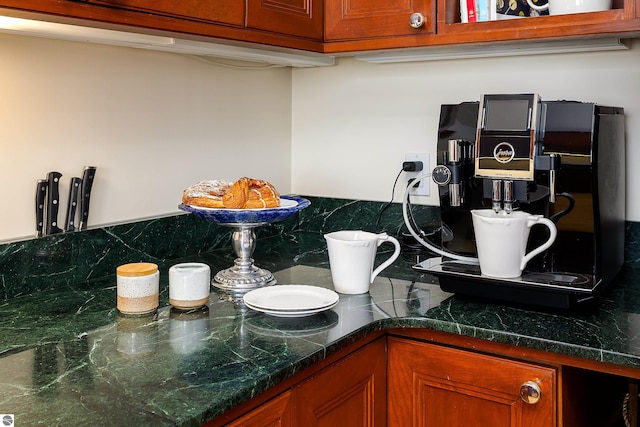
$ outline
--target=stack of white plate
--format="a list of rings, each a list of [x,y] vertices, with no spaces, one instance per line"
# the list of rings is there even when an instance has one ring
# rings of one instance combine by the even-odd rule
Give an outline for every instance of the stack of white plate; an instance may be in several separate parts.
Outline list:
[[[334,291],[320,287],[305,285],[276,285],[253,290],[244,295],[243,299],[246,306],[254,310],[262,312],[273,316],[284,317],[298,317],[309,316],[332,308],[339,302],[339,295]]]

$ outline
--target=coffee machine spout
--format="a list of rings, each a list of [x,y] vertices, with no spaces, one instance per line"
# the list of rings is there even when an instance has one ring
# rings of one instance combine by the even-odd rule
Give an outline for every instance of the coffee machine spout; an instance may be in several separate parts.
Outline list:
[[[504,191],[503,204],[504,209],[507,214],[511,213],[513,210],[514,194],[513,185],[513,181],[509,180],[505,180],[503,183],[504,187]]]
[[[496,213],[501,210],[502,194],[502,180],[492,180],[492,208]]]

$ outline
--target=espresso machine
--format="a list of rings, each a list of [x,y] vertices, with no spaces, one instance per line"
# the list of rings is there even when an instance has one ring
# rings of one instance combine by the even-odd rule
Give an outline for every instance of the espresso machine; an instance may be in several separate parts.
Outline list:
[[[415,238],[442,256],[427,259],[413,268],[437,276],[442,290],[462,295],[560,309],[587,307],[596,303],[621,269],[624,259],[625,213],[625,150],[623,109],[576,101],[542,101],[537,94],[485,94],[480,101],[441,106],[437,148],[437,165],[430,175],[439,188],[441,227],[435,242],[425,242],[421,233],[413,230],[415,224],[407,224]],[[553,246],[530,261],[520,278],[499,279],[482,275],[477,261],[471,212],[474,208],[510,211],[518,210],[547,217],[555,223],[558,233]],[[547,239],[549,229],[533,226],[528,244],[532,248]]]

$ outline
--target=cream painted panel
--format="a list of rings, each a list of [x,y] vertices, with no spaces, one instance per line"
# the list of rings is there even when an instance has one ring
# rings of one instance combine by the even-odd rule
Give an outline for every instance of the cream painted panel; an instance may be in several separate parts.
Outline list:
[[[62,173],[60,221],[64,214],[70,177],[79,175],[86,164],[98,167],[93,189],[89,226],[176,213],[183,189],[197,180],[219,178],[236,179],[245,175],[271,180],[284,194],[290,193],[290,163],[291,76],[289,68],[255,69],[228,68],[209,64],[192,57],[126,48],[14,36],[0,35],[0,241],[29,236],[35,231],[34,201],[36,180],[52,169]]]
[[[292,163],[292,187],[294,192],[309,195],[384,201],[390,200],[393,181],[400,170],[405,152],[431,152],[435,152],[440,104],[478,100],[482,93],[513,93],[536,92],[544,99],[574,99],[624,107],[626,111],[628,220],[640,221],[640,168],[635,166],[640,161],[640,44],[637,40],[628,51],[571,54],[394,64],[370,64],[343,57],[335,67],[293,70]],[[423,198],[422,203],[438,205],[437,197]],[[401,185],[396,189],[395,198],[399,202],[403,191]],[[436,193],[433,185],[431,195]]]

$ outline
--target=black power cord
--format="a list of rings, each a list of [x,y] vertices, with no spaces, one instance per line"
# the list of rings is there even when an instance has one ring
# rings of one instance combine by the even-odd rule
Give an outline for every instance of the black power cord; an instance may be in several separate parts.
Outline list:
[[[424,166],[422,161],[404,161],[402,168],[398,173],[396,177],[392,188],[392,192],[390,201],[383,206],[378,215],[376,222],[376,229],[378,228],[381,220],[382,214],[393,204],[395,189],[402,172],[418,172],[422,171]],[[410,185],[410,181],[408,185]]]
[[[403,165],[403,169],[400,170],[396,177],[392,188],[392,192],[390,201],[383,206],[378,215],[376,222],[376,229],[378,228],[381,220],[382,214],[392,205],[394,197],[396,185],[401,175],[405,170],[404,167],[404,163]]]

